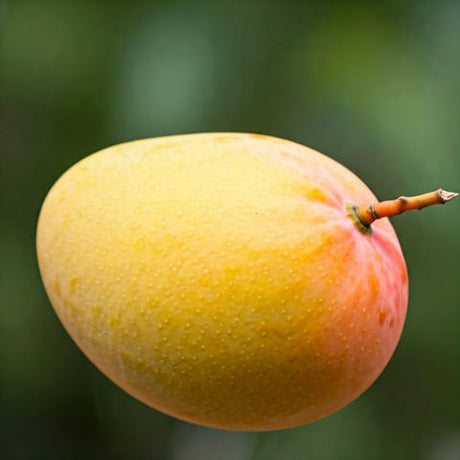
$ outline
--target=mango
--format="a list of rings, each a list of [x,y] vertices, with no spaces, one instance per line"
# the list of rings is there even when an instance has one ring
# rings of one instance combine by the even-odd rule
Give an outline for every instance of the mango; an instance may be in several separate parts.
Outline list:
[[[51,189],[42,206],[37,229],[37,252],[42,281],[59,319],[80,349],[105,375],[131,395],[155,409],[192,423],[224,429],[255,431],[283,429],[315,421],[344,407],[367,389],[385,368],[397,345],[406,316],[408,285],[406,266],[396,234],[387,218],[373,222],[371,232],[363,232],[350,217],[349,204],[375,202],[375,196],[359,178],[334,160],[307,147],[283,139],[244,133],[207,133],[146,139],[113,146],[85,158],[64,173]]]

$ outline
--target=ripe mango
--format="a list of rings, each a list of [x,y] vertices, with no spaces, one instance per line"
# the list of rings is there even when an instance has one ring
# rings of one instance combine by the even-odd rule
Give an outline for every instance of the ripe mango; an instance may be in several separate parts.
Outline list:
[[[40,214],[37,233],[37,248],[40,271],[49,299],[66,330],[84,353],[107,376],[134,397],[156,409],[189,422],[231,430],[274,430],[306,424],[339,410],[367,389],[384,369],[397,345],[406,315],[408,288],[406,266],[397,238],[388,218],[373,222],[371,233],[360,231],[346,209],[349,203],[375,202],[375,196],[358,177],[337,162],[300,144],[268,136],[233,133],[209,133],[147,139],[116,145],[85,158],[67,171],[49,191]]]

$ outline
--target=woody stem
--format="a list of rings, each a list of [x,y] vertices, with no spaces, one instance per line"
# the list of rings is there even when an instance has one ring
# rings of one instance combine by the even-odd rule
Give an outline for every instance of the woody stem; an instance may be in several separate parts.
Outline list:
[[[416,196],[408,197],[402,196],[397,199],[379,202],[372,204],[351,205],[353,215],[359,220],[359,223],[365,227],[369,227],[372,222],[379,218],[395,216],[410,210],[419,210],[425,207],[437,204],[444,204],[456,197],[459,193],[450,192],[440,189],[434,191]]]

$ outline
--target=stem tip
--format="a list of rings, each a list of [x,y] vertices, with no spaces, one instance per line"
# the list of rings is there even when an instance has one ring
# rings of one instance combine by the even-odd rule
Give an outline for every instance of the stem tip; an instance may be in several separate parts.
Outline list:
[[[459,195],[458,193],[446,191],[442,189],[439,189],[438,193],[443,203],[445,203],[451,200]]]

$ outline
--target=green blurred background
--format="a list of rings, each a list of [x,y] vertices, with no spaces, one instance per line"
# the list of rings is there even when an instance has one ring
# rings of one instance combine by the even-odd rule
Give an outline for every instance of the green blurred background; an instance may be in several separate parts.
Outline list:
[[[399,348],[381,378],[357,401],[329,418],[301,428],[269,433],[235,433],[201,428],[177,421],[142,405],[113,385],[80,353],[54,315],[39,279],[34,246],[35,227],[40,205],[52,183],[76,161],[105,146],[136,138],[200,131],[247,131],[276,135],[304,143],[337,159],[361,176],[381,199],[424,192],[439,187],[460,191],[460,2],[451,0],[425,1],[198,1],[117,2],[0,0],[0,150],[1,154],[0,329],[0,454],[1,458],[66,459],[274,460],[279,459],[348,460],[391,459],[460,460],[460,201],[394,219],[410,271],[410,301],[408,319]]]

